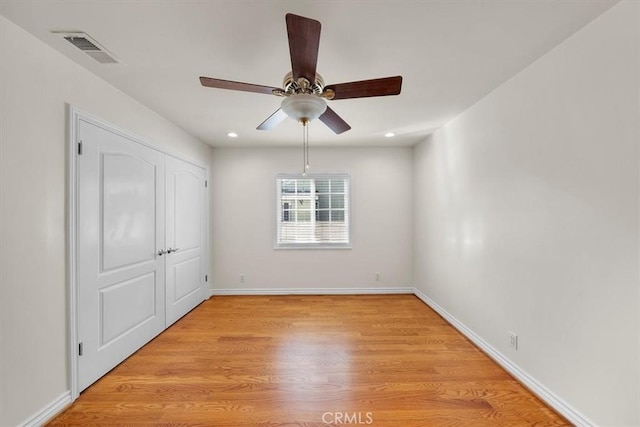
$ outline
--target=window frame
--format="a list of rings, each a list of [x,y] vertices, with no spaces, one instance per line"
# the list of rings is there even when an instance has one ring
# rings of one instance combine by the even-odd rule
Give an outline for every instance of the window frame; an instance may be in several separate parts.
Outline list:
[[[352,231],[352,190],[353,192],[351,174],[347,172],[324,172],[322,173],[308,173],[304,176],[300,173],[276,173],[274,180],[275,198],[274,196],[275,205],[273,211],[274,214],[273,247],[278,250],[305,249],[352,249],[353,240]],[[348,242],[344,243],[330,242],[298,243],[294,242],[278,243],[278,231],[282,213],[281,204],[282,199],[279,190],[278,180],[285,180],[287,179],[298,180],[302,179],[323,180],[321,179],[334,180],[344,180],[346,183],[346,193],[344,198],[346,209],[344,210],[345,214],[345,221],[347,224],[347,234]],[[318,213],[315,208],[311,210],[312,216]]]

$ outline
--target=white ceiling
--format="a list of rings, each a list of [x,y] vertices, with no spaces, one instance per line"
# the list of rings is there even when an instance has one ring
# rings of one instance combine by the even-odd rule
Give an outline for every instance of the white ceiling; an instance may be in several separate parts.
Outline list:
[[[353,128],[342,135],[335,135],[319,121],[310,124],[311,145],[412,145],[466,109],[615,4],[617,0],[563,1],[559,0],[431,1],[326,1],[245,0],[241,1],[137,0],[33,1],[1,0],[0,13],[73,60],[206,143],[216,146],[267,146],[300,144],[301,126],[289,118],[272,131],[259,131],[254,128],[280,106],[281,98],[269,95],[205,88],[200,85],[198,76],[206,76],[279,87],[284,76],[291,69],[284,15],[289,12],[319,20],[322,24],[318,69],[327,84],[398,75],[404,78],[400,96],[330,101],[329,105]],[[122,60],[124,64],[104,65],[97,63],[51,31],[84,31]],[[232,140],[225,135],[233,130],[241,136]],[[397,133],[396,138],[383,138],[388,131]]]

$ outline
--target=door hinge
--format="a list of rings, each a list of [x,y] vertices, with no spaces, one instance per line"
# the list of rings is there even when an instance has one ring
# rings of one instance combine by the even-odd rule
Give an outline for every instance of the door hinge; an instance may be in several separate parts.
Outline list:
[[[205,189],[208,185],[208,182],[209,181],[205,180]]]
[[[83,153],[83,142],[81,141],[79,142],[78,143],[78,155],[82,155]]]
[[[205,275],[205,282],[209,281],[208,280],[208,275]]]
[[[83,355],[83,344],[81,341],[78,345],[78,355],[81,356]]]

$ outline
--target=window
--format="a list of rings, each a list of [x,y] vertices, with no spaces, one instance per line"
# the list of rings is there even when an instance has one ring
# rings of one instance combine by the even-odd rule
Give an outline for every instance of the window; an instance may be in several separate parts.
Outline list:
[[[350,176],[344,172],[339,174],[307,174],[307,176],[288,174],[279,174],[276,178],[277,195],[276,230],[276,248],[350,248],[350,223],[349,206]]]

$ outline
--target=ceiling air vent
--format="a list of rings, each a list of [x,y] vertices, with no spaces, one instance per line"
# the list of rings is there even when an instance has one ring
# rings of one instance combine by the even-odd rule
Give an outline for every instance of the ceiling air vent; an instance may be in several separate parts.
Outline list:
[[[98,62],[103,64],[116,63],[120,62],[114,55],[85,33],[79,32],[54,32],[60,35],[66,40]]]

